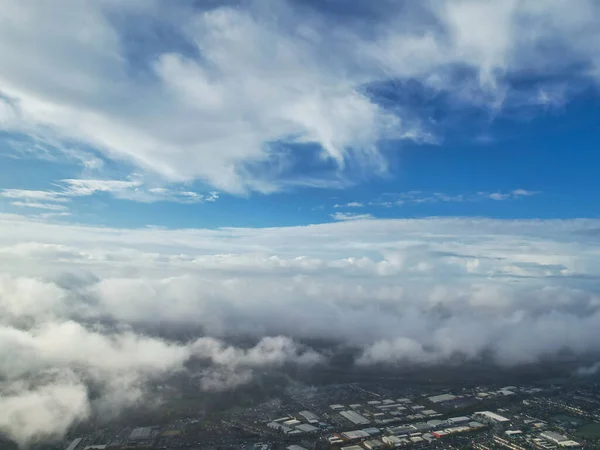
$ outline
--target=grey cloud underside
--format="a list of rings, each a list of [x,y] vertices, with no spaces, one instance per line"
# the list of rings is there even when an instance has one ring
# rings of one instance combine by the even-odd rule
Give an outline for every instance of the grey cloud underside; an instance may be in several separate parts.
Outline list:
[[[376,86],[413,81],[435,96],[449,95],[453,116],[464,107],[482,108],[495,115],[517,109],[563,105],[579,88],[597,83],[600,64],[598,20],[600,9],[595,1],[527,1],[365,2],[256,1],[242,2],[116,2],[109,0],[87,3],[65,0],[60,13],[46,3],[29,0],[2,0],[4,25],[0,31],[0,59],[4,69],[0,77],[0,121],[2,130],[34,138],[27,155],[39,149],[46,158],[52,151],[78,160],[86,169],[102,167],[102,158],[123,161],[141,171],[174,183],[199,179],[220,190],[232,192],[269,191],[297,185],[338,186],[352,181],[352,169],[359,167],[362,174],[385,173],[387,161],[377,144],[386,140],[438,141],[444,136],[427,112],[397,96],[397,102],[374,94]],[[332,169],[320,175],[303,173],[296,164],[315,146]],[[521,76],[540,80],[527,89],[517,89],[511,81]],[[549,47],[559,49],[561,58],[544,50]]]
[[[2,395],[0,407],[15,412],[0,421],[0,427],[24,445],[38,438],[61,435],[73,422],[143,401],[148,384],[185,370],[193,360],[199,388],[211,391],[229,389],[252,380],[254,372],[291,364],[305,366],[327,363],[338,348],[352,350],[357,368],[380,364],[401,368],[483,360],[504,366],[516,366],[553,358],[565,351],[578,356],[594,354],[600,333],[600,297],[598,290],[600,246],[597,220],[508,221],[481,219],[363,220],[291,228],[187,230],[97,228],[35,221],[19,216],[0,215],[0,371]],[[329,347],[306,345],[318,339]]]

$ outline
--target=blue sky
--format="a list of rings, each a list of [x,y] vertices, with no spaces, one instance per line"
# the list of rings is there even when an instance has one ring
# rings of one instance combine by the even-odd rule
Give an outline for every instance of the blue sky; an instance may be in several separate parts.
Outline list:
[[[156,404],[146,388],[185,368],[192,357],[207,363],[196,377],[199,391],[231,390],[276,366],[327,364],[332,353],[309,347],[316,339],[352,347],[357,365],[422,366],[464,361],[493,363],[505,369],[569,354],[578,359],[577,375],[598,372],[600,331],[600,221],[597,194],[600,190],[600,4],[594,0],[439,0],[211,0],[207,1],[115,0],[80,1],[0,0],[0,392],[0,431],[26,447],[37,439],[60,439],[81,419],[102,419],[131,406]],[[182,329],[198,331],[186,342],[169,340]]]
[[[5,29],[1,56],[10,66],[3,76],[0,146],[2,211],[50,220],[129,227],[155,225],[168,227],[289,226],[352,218],[401,218],[439,216],[474,216],[500,218],[555,218],[598,217],[594,194],[600,183],[594,169],[598,164],[598,84],[593,1],[571,9],[559,0],[543,10],[533,4],[450,2],[439,7],[388,1],[369,6],[363,2],[282,2],[277,7],[261,1],[170,5],[160,2],[120,7],[108,1],[94,8],[74,7],[69,14],[91,24],[88,36],[69,23],[76,38],[49,26],[33,25],[50,11],[40,7],[27,11],[13,4],[9,9],[13,26],[27,20],[29,26]],[[60,202],[39,199],[30,190],[58,193]],[[494,14],[499,20],[483,25]],[[17,38],[23,45],[10,45]]]
[[[291,186],[274,193],[246,192],[241,194],[219,191],[219,198],[215,202],[181,203],[167,199],[120,199],[108,192],[71,198],[68,205],[69,215],[52,217],[57,220],[130,227],[153,225],[172,227],[269,226],[287,226],[331,221],[335,213],[368,214],[379,218],[402,218],[436,216],[483,216],[499,218],[555,218],[598,217],[597,199],[600,183],[596,170],[600,157],[597,151],[600,141],[598,130],[600,103],[595,89],[589,89],[558,108],[540,108],[532,118],[499,117],[474,125],[465,120],[456,127],[442,130],[436,143],[386,142],[382,146],[390,164],[385,174],[343,175],[350,178],[338,187]],[[32,145],[26,137],[7,133],[3,136],[2,181],[4,189],[60,191],[60,180],[80,177],[83,171],[78,162],[66,161],[60,155],[51,155],[49,160],[36,154],[16,154],[14,142],[17,138],[25,145]],[[119,180],[129,180],[134,168],[120,162],[107,160],[97,154],[103,160],[104,172],[124,174]],[[171,189],[203,193],[215,191],[212,187],[198,180],[183,184],[166,184]],[[3,198],[4,212],[35,215],[46,212],[37,208],[15,207],[9,198]],[[300,155],[295,173],[310,176],[314,167]],[[522,195],[508,195],[516,190],[527,191]]]

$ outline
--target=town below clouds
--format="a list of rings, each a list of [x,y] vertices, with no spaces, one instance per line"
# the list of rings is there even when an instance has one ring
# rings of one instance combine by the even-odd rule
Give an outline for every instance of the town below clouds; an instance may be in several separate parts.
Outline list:
[[[341,359],[354,370],[377,371],[483,363],[509,371],[567,356],[586,363],[577,373],[596,373],[600,332],[600,221],[597,210],[598,88],[600,84],[600,4],[593,0],[452,0],[431,2],[347,0],[78,1],[0,0],[0,374],[0,431],[23,446],[61,437],[82,420],[109,420],[134,406],[150,407],[162,399],[148,393],[165,381],[188,375],[202,394],[238,392],[262,375],[281,370],[314,371]]]
[[[190,360],[202,361],[201,386],[209,391],[229,389],[251,381],[256,371],[290,364],[308,367],[326,363],[338,349],[352,349],[357,367],[382,365],[400,367],[442,365],[457,361],[484,361],[504,367],[519,367],[568,353],[588,357],[594,354],[600,333],[600,296],[597,289],[600,253],[598,220],[507,220],[448,218],[409,220],[359,220],[299,227],[254,229],[124,229],[52,223],[7,214],[0,217],[0,343],[0,370],[3,378],[1,408],[28,426],[24,427],[0,419],[0,428],[22,443],[39,436],[59,436],[78,420],[143,401],[147,384],[183,370]],[[166,337],[157,330],[196,330],[184,340]],[[308,344],[316,339],[329,344],[313,348]]]

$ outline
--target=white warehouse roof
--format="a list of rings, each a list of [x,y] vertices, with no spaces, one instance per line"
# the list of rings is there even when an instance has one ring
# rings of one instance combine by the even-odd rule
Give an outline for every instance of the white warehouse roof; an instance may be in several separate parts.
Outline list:
[[[428,397],[428,400],[434,403],[438,403],[442,402],[451,401],[457,398],[457,396],[450,394],[442,394],[440,395],[439,395]]]
[[[475,413],[475,415],[483,416],[493,420],[497,422],[508,422],[511,420],[507,418],[495,413],[488,411],[482,411],[480,412]]]
[[[318,422],[319,419],[318,416],[311,412],[311,411],[306,410],[301,412],[298,414],[302,416],[309,422]]]
[[[366,424],[370,423],[370,420],[369,420],[363,416],[354,411],[341,411],[340,414],[341,415],[348,420],[358,425]]]

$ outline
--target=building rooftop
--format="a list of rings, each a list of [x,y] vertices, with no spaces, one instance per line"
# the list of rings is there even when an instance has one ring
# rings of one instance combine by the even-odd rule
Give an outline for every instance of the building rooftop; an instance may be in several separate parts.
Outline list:
[[[559,443],[559,446],[564,447],[580,447],[581,445],[581,444],[575,441],[571,440],[566,440],[568,441],[563,441]]]
[[[383,442],[377,439],[372,439],[374,440],[368,440],[363,443],[364,446],[369,449],[374,449],[384,447],[385,445]]]
[[[418,423],[415,423],[412,425],[416,431],[427,431],[431,429],[432,427],[430,424],[422,422]]]
[[[151,428],[147,427],[141,427],[137,428],[134,428],[130,434],[128,439],[133,439],[137,440],[148,439],[151,437]]]
[[[508,430],[504,433],[510,436],[519,435],[523,433],[521,430]]]
[[[479,411],[481,412],[476,412],[475,415],[483,416],[498,422],[508,422],[511,420],[507,418],[495,413],[488,411]]]
[[[352,410],[349,410],[345,411],[341,411],[340,414],[341,415],[348,420],[358,425],[366,424],[370,423],[370,420]]]
[[[349,440],[352,440],[365,438],[370,436],[368,433],[362,430],[356,430],[354,431],[350,431],[344,432],[343,431],[342,436]]]
[[[304,432],[314,432],[318,430],[318,428],[312,425],[308,424],[301,424],[297,426],[296,425],[296,429]]]
[[[467,422],[471,420],[471,418],[467,416],[460,416],[456,417],[449,418],[446,420],[450,423],[458,423]]]
[[[310,411],[306,410],[300,412],[299,415],[303,416],[307,421],[311,422],[315,422],[319,420],[318,416]]]
[[[292,426],[297,425],[301,423],[299,420],[295,419],[289,419],[291,420],[284,421],[283,424],[287,426]]]
[[[66,449],[67,450],[75,450],[76,447],[81,443],[82,439],[83,438],[77,438],[73,440]]]
[[[467,424],[472,428],[481,428],[486,426],[486,425],[480,422],[476,421],[472,421]]]
[[[551,431],[547,431],[540,433],[540,436],[546,439],[552,440],[554,442],[558,443],[569,440],[569,438],[565,436],[555,432]]]
[[[436,419],[435,419],[427,421],[427,424],[433,427],[436,427],[445,424],[445,421]]]
[[[388,429],[389,432],[395,434],[399,434],[410,433],[416,431],[416,427],[408,425],[410,426],[401,426],[395,427]]]
[[[457,396],[450,394],[441,394],[436,396],[428,397],[429,402],[438,403],[449,401],[451,401],[457,398]]]
[[[392,435],[390,436],[385,436],[381,439],[386,443],[392,445],[402,443],[403,441],[403,439],[397,436]]]

